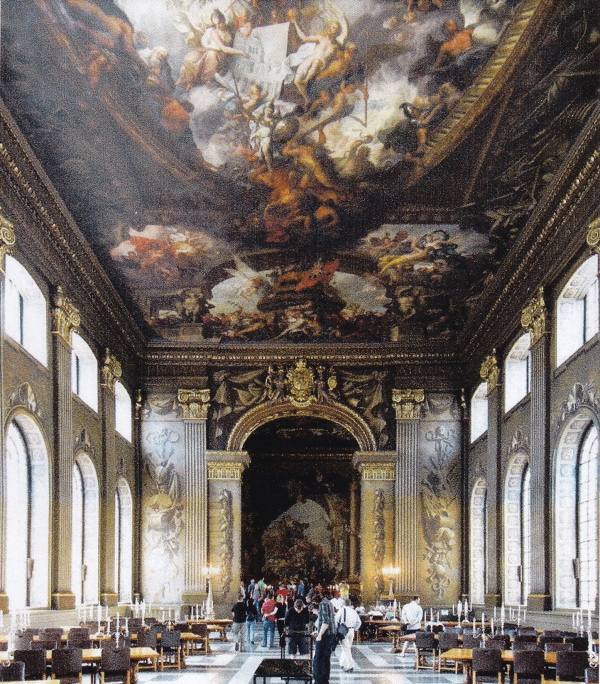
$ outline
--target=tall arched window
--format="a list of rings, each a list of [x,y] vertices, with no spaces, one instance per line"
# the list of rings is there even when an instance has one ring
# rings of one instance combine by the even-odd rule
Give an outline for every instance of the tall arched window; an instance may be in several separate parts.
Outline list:
[[[564,362],[599,331],[598,267],[598,256],[594,255],[588,259],[580,266],[562,291],[557,300],[556,326],[556,362],[559,366]]]
[[[5,270],[6,275],[5,284],[3,319],[5,332],[43,365],[47,367],[47,307],[46,300],[39,287],[24,267],[11,256],[6,255]]]
[[[470,590],[472,601],[477,604],[485,604],[486,573],[486,551],[487,537],[486,533],[487,505],[487,487],[485,479],[479,479],[475,484],[471,497],[470,512]]]
[[[115,430],[128,441],[132,441],[132,405],[131,398],[126,388],[119,381],[115,381]]]
[[[117,486],[115,494],[115,585],[120,602],[131,602],[132,597],[133,541],[133,508],[131,492],[128,483],[124,478],[120,477],[117,482]]]
[[[526,604],[530,589],[531,561],[531,520],[530,471],[526,454],[516,453],[511,457],[506,480],[504,525],[505,539],[505,564],[504,571],[506,604],[511,605],[522,605]]]
[[[594,609],[598,592],[598,541],[600,530],[598,515],[599,497],[598,467],[598,431],[587,409],[582,409],[569,419],[562,432],[557,453],[555,505],[556,517],[555,523],[556,551],[556,608]]]
[[[72,584],[77,603],[89,604],[98,602],[99,522],[99,494],[97,474],[89,455],[82,453],[77,456],[73,469],[72,566]]]
[[[90,407],[96,412],[98,409],[98,365],[96,357],[87,343],[78,334],[72,333],[71,374],[72,391]]]
[[[473,442],[488,430],[488,406],[487,393],[488,389],[487,382],[479,384],[471,399],[470,420],[470,441]]]
[[[19,609],[27,607],[49,607],[49,563],[50,485],[48,455],[42,435],[33,419],[25,415],[19,415],[9,426],[6,437],[6,547],[4,555],[6,579],[5,588],[9,598],[10,609]]]
[[[504,366],[504,410],[508,411],[529,394],[531,383],[530,350],[530,334],[526,333],[520,337],[512,347],[507,355]]]

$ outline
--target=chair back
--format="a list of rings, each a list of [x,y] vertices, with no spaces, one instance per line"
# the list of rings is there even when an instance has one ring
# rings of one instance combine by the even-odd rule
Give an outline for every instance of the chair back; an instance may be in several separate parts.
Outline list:
[[[192,633],[201,637],[207,637],[208,633],[208,628],[207,624],[201,623],[192,623],[190,626],[190,630]]]
[[[504,634],[500,634],[488,638],[486,642],[486,647],[495,649],[506,650],[510,649],[511,639],[509,635]]]
[[[14,645],[15,649],[25,650],[26,649],[31,649],[32,639],[31,635],[20,636],[16,635],[14,641]]]
[[[24,681],[25,665],[23,661],[13,661],[8,663],[2,663],[0,666],[0,681],[6,682],[9,681]]]
[[[481,673],[483,675],[487,675],[491,676],[503,671],[503,665],[501,649],[475,648],[473,651],[472,666],[473,672]]]
[[[144,631],[137,632],[137,640],[136,645],[142,647],[147,647],[151,648],[156,649],[157,645],[157,637],[155,632],[149,631]]]
[[[585,679],[585,671],[589,665],[589,657],[587,652],[581,651],[559,651],[556,655],[556,678],[559,679],[573,681],[577,680],[582,681]]]
[[[75,676],[82,672],[82,649],[77,647],[69,647],[52,650],[52,662],[51,667],[54,678],[59,679]]]
[[[76,647],[74,648],[88,649],[92,647],[92,643],[90,639],[85,637],[81,635],[77,635],[73,638],[69,637],[67,640],[67,647],[70,648]]]
[[[523,679],[539,679],[540,681],[545,669],[545,655],[543,651],[539,650],[519,650],[514,652],[513,671],[518,678],[521,674]]]
[[[588,667],[585,671],[585,680],[586,684],[598,684],[599,680],[599,667]]]
[[[537,643],[538,638],[537,634],[533,633],[520,633],[514,637],[513,642],[514,644],[519,643],[526,643],[524,642]]]
[[[538,651],[542,652],[542,648],[537,642],[533,641],[533,642],[526,641],[524,642],[513,642],[513,651]]]
[[[587,651],[589,646],[588,637],[586,636],[568,636],[564,638],[564,642],[573,644],[573,650],[578,651]]]
[[[118,642],[117,639],[117,635],[113,634],[110,640],[103,640],[99,643],[102,649],[109,648],[117,649],[126,648],[131,648],[131,640],[130,636],[126,636],[121,634],[118,635]]]
[[[36,650],[40,650],[44,651],[56,649],[59,645],[55,639],[39,639],[31,642],[31,649]]]
[[[561,642],[547,642],[543,645],[546,652],[574,651],[573,644],[569,644]]]
[[[538,633],[536,629],[537,628],[526,626],[519,628],[517,636],[533,636],[537,641]]]
[[[46,628],[41,630],[39,634],[39,639],[53,639],[59,644],[61,643],[62,637],[65,631],[61,628]]]
[[[99,622],[97,621],[89,621],[85,622],[80,622],[80,628],[83,628],[88,629],[90,634],[97,634],[99,631]]]
[[[455,648],[459,648],[459,639],[457,633],[443,632],[438,635],[438,644],[440,651],[446,651]]]
[[[181,632],[173,630],[167,630],[166,627],[162,633],[161,631],[161,649],[175,649],[180,647],[181,643]]]
[[[24,663],[24,673],[25,679],[29,679],[40,680],[45,678],[46,674],[46,654],[44,650],[36,650],[31,649],[27,650],[14,650],[14,657],[15,661],[20,661]]]
[[[112,645],[102,648],[101,657],[101,669],[104,673],[109,674],[125,673],[131,668],[131,651],[130,647],[122,647],[116,648]]]
[[[481,644],[481,636],[476,635],[474,636],[470,634],[463,634],[463,638],[462,643],[463,648],[470,649],[480,648]]]

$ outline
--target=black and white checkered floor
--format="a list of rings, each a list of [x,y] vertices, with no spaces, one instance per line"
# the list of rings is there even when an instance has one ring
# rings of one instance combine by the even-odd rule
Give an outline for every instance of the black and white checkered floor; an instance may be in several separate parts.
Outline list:
[[[145,671],[139,673],[139,684],[155,683],[200,684],[251,684],[253,674],[263,658],[279,658],[279,649],[264,649],[251,645],[252,652],[236,653],[233,642],[212,642],[211,646],[212,652],[208,655],[195,655],[186,657],[186,669],[181,671],[171,670],[160,672]],[[440,674],[427,670],[414,671],[414,655],[410,653],[403,657],[391,652],[391,645],[387,643],[364,643],[353,647],[353,657],[358,667],[351,673],[342,672],[336,656],[332,656],[331,684],[462,684],[463,676],[444,672]],[[279,678],[272,682],[282,682]]]

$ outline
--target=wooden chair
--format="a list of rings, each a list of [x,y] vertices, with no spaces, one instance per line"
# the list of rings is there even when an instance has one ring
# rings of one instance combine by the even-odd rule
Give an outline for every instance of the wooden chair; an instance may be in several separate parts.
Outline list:
[[[136,645],[140,647],[146,647],[158,650],[156,633],[148,630],[143,630],[137,632],[137,640]],[[157,667],[157,663],[155,659],[151,659],[138,661],[137,665],[139,670],[148,669],[156,671]]]
[[[53,650],[61,646],[58,642],[54,639],[40,639],[31,642],[31,650],[40,650],[44,651]]]
[[[47,667],[46,658],[46,652],[43,650],[37,650],[30,649],[26,650],[14,650],[14,657],[15,661],[20,661],[24,663],[24,676],[26,680],[39,680],[46,679],[46,671]]]
[[[203,623],[192,623],[190,630],[195,636],[195,637],[191,644],[192,651],[195,653],[199,653],[208,654],[210,651],[208,626]]]
[[[586,684],[598,684],[599,680],[599,667],[588,667],[585,671],[585,680]]]
[[[472,684],[479,682],[503,684],[504,676],[504,665],[500,649],[474,648],[472,654]]]
[[[589,646],[588,636],[565,636],[563,642],[573,644],[573,651],[587,651]]]
[[[46,628],[41,630],[39,634],[39,640],[46,639],[50,640],[53,639],[60,645],[65,631],[61,628]]]
[[[458,674],[459,661],[442,658],[442,653],[451,649],[459,647],[459,638],[457,633],[443,632],[438,635],[438,647],[439,651],[437,665],[438,663],[438,672],[447,671],[452,671],[456,674]]]
[[[539,650],[518,650],[514,652],[513,673],[513,684],[543,684],[544,680],[545,664],[545,655],[543,651]]]
[[[100,669],[100,678],[101,684],[108,682],[121,682],[124,684],[130,684],[131,676],[131,648],[127,646],[122,646],[115,648],[112,644],[102,649]]]
[[[556,680],[579,681],[585,681],[585,672],[589,665],[589,657],[587,652],[583,651],[559,651],[556,655]]]
[[[513,642],[513,651],[541,651],[543,650],[537,642],[538,641],[525,641],[521,642]]]
[[[82,680],[82,670],[83,666],[82,657],[82,649],[75,647],[69,647],[52,650],[51,679],[60,679],[62,684],[81,684]]]
[[[15,661],[9,662],[3,662],[0,666],[0,681],[6,682],[11,681],[24,681],[25,664],[21,661]]]
[[[511,637],[506,634],[500,634],[487,638],[486,642],[486,648],[495,648],[501,650],[506,650],[510,649],[511,645]]]
[[[182,662],[181,632],[172,630],[167,630],[165,627],[165,631],[161,632],[161,637],[159,651],[160,670],[164,670],[167,666],[181,670]]]
[[[462,647],[468,649],[481,648],[481,635],[463,634]]]
[[[559,642],[546,642],[544,645],[544,650],[547,652],[574,651],[573,644],[569,643]]]
[[[415,666],[415,670],[424,669],[436,669],[437,644],[434,632],[415,632],[415,647],[416,651]]]
[[[16,635],[14,641],[14,648],[21,650],[26,650],[31,648],[32,640],[31,635]]]

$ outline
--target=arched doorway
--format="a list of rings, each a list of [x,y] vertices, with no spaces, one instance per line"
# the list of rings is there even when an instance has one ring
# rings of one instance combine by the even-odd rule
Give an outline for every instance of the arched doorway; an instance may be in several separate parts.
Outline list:
[[[332,583],[351,576],[350,559],[350,523],[351,505],[357,506],[357,501],[351,501],[351,489],[356,476],[352,463],[353,454],[360,448],[357,441],[344,426],[326,419],[313,416],[289,415],[261,425],[245,440],[244,447],[250,458],[250,465],[244,473],[242,483],[242,579],[265,577],[268,581],[300,579]]]

